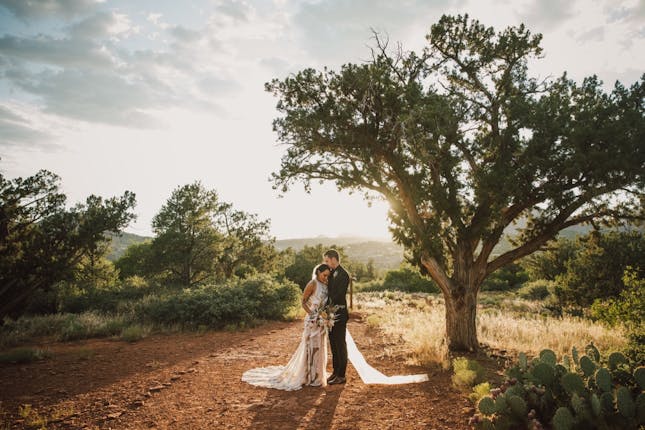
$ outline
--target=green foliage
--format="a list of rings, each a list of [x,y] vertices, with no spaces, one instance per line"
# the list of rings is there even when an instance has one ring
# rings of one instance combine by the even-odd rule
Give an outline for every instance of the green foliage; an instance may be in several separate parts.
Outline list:
[[[339,253],[342,265],[345,266],[347,257],[342,247],[331,246],[327,247],[320,243],[314,246],[309,246],[305,245],[302,249],[293,253],[293,262],[285,268],[285,274],[286,278],[295,283],[303,290],[306,285],[312,278],[312,272],[315,266],[323,262],[323,256],[324,252],[331,248],[336,249]]]
[[[641,372],[628,360],[614,353],[604,359],[594,345],[590,344],[585,349],[588,354],[577,360],[577,353],[573,352],[574,361],[569,363],[570,368],[558,362],[552,351],[544,350],[529,363],[519,362],[507,370],[507,380],[498,388],[490,389],[490,395],[479,400],[478,413],[470,420],[478,429],[489,428],[544,428],[550,425],[553,429],[590,430],[594,429],[611,430],[636,429],[645,424],[644,393],[637,381]],[[587,362],[598,368],[593,375],[583,368]],[[613,366],[606,365],[611,361]]]
[[[485,369],[476,361],[463,357],[454,358],[452,363],[453,367],[453,372],[452,381],[455,386],[460,387],[471,387],[482,382],[485,375]]]
[[[531,281],[524,284],[518,291],[518,295],[524,299],[529,300],[536,301],[540,301],[545,299],[549,296],[555,285],[553,281],[543,280],[545,279],[538,279],[540,280]]]
[[[581,242],[568,238],[560,237],[555,243],[550,245],[546,250],[534,253],[522,259],[520,263],[531,281],[545,280],[550,281],[555,281],[557,277],[567,272],[567,264],[580,250]]]
[[[580,250],[567,262],[567,271],[557,277],[557,285],[553,292],[561,303],[566,306],[581,307],[590,307],[594,301],[616,298],[627,288],[624,278],[625,272],[628,268],[632,267],[634,283],[642,282],[644,268],[639,268],[645,251],[645,236],[638,230],[631,231],[613,231],[605,233],[593,232],[586,236],[578,239],[580,243]],[[635,288],[631,294],[636,300],[626,307],[640,307],[640,312],[645,312],[645,306],[643,288]],[[606,317],[611,318],[610,311]]]
[[[0,321],[6,316],[18,317],[25,311],[28,303],[35,293],[49,295],[53,286],[58,282],[72,278],[84,257],[97,262],[106,251],[109,243],[108,232],[117,233],[134,218],[133,210],[135,203],[135,194],[126,191],[121,197],[106,199],[92,195],[83,203],[67,208],[66,197],[59,189],[60,178],[53,173],[43,170],[30,177],[9,180],[0,175]],[[51,296],[31,303],[34,308],[46,307],[51,304]]]
[[[383,282],[374,281],[362,287],[360,291],[391,291],[414,292],[438,293],[439,289],[433,281],[427,277],[420,274],[419,270],[408,265],[402,265],[399,269],[386,272]]]
[[[601,299],[596,299],[591,307],[591,316],[607,323],[612,326],[619,324],[626,328],[630,343],[627,352],[634,360],[641,362],[645,362],[645,279],[637,274],[636,270],[629,268],[624,272],[623,281],[625,288],[617,297],[605,300]]]
[[[148,296],[134,305],[135,314],[141,322],[156,325],[177,325],[189,328],[196,328],[200,326],[215,328],[221,328],[230,323],[247,323],[259,319],[284,319],[292,315],[299,305],[299,289],[291,282],[281,283],[266,275],[240,280],[232,280],[225,284],[208,285],[157,296]]]
[[[521,266],[517,264],[510,264],[497,270],[489,275],[482,285],[482,291],[504,291],[515,290],[517,289],[528,280],[528,276]]]
[[[139,324],[135,324],[127,327],[121,332],[120,337],[123,340],[129,342],[135,342],[142,339],[146,337],[150,331],[148,327],[145,327]]]

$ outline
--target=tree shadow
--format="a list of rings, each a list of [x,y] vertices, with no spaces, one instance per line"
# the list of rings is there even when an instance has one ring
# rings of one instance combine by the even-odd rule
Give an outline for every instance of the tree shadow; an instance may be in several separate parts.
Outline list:
[[[327,429],[331,426],[340,397],[344,389],[343,386],[321,388],[304,386],[301,390],[294,392],[289,392],[271,389],[267,389],[267,393],[263,404],[256,406],[257,411],[250,428],[257,429],[274,429],[278,428],[288,430],[301,428],[314,429]]]

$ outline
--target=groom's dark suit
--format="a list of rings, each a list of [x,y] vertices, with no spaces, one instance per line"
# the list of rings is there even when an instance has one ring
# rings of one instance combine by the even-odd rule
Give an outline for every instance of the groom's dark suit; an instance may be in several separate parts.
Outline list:
[[[344,307],[338,311],[338,318],[332,328],[329,336],[331,345],[333,366],[333,372],[336,376],[345,377],[348,355],[347,356],[346,333],[346,325],[349,317],[347,308],[346,295],[350,281],[350,277],[348,273],[340,264],[337,268],[331,271],[328,284],[328,288],[329,302],[333,305],[340,305]]]

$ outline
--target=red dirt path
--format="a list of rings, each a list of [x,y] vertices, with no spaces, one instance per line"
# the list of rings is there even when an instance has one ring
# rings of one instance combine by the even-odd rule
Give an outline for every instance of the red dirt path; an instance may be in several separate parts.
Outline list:
[[[271,322],[259,327],[239,332],[211,332],[204,334],[187,334],[155,335],[132,344],[114,340],[90,340],[73,343],[41,344],[53,354],[50,359],[25,365],[0,365],[0,411],[5,413],[4,422],[17,429],[30,428],[18,414],[18,405],[29,404],[41,415],[50,418],[47,429],[380,429],[466,429],[471,406],[464,394],[451,386],[449,370],[430,369],[430,382],[404,385],[384,386],[363,384],[350,363],[347,384],[324,388],[306,387],[293,393],[254,387],[240,381],[241,374],[249,368],[286,363],[300,340],[301,322]],[[367,328],[357,312],[353,314],[348,327],[365,358],[385,374],[408,374],[429,371],[383,356],[382,336]]]

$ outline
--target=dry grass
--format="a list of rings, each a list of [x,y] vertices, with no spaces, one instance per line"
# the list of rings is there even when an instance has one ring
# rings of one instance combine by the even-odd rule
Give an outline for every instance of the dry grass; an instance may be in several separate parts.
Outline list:
[[[515,298],[509,295],[482,294],[478,311],[478,340],[491,347],[515,353],[523,351],[530,355],[537,355],[543,348],[553,349],[559,356],[570,353],[574,345],[581,351],[591,340],[602,352],[620,350],[628,343],[621,330],[608,328],[585,319],[570,317],[558,318],[539,314],[539,303]],[[402,354],[408,357],[411,363],[423,365],[438,364],[446,365],[445,330],[445,311],[443,299],[439,296],[420,293],[412,294],[388,292],[384,293],[361,293],[356,295],[356,308],[366,312],[368,326],[380,329],[385,339],[395,343],[392,353]]]

